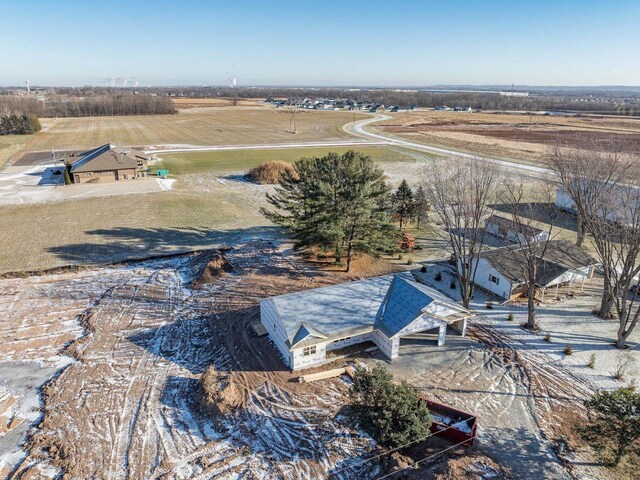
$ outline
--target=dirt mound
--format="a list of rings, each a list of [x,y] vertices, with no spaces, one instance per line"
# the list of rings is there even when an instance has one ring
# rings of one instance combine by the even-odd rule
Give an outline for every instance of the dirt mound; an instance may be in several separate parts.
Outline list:
[[[211,365],[203,374],[201,378],[201,391],[199,397],[199,404],[206,413],[214,415],[225,415],[231,413],[244,404],[244,396],[242,391],[233,381],[231,375],[227,372],[216,371],[215,366]]]
[[[258,166],[252,169],[246,174],[246,178],[251,181],[261,184],[272,184],[279,183],[287,173],[295,175],[295,167],[291,164],[281,161],[269,161],[267,162],[263,162]]]
[[[213,282],[223,274],[233,272],[234,268],[223,253],[216,253],[206,264],[203,269],[201,274],[198,275],[192,282],[193,287]]]

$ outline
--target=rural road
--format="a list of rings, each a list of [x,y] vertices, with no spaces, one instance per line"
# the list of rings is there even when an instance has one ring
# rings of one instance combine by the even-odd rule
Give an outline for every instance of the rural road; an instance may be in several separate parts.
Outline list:
[[[349,134],[379,142],[389,146],[395,146],[428,153],[470,159],[483,160],[511,169],[523,170],[531,173],[546,174],[552,174],[551,170],[545,168],[504,160],[502,160],[440,148],[400,139],[372,132],[364,128],[375,122],[391,119],[389,115],[377,114],[374,117],[367,119],[349,123],[343,126],[343,130]]]

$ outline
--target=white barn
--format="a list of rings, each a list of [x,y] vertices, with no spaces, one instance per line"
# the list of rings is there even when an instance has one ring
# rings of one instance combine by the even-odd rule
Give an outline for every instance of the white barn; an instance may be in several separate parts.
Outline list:
[[[400,273],[298,292],[269,298],[261,301],[260,306],[261,322],[287,365],[292,371],[310,367],[326,362],[326,352],[366,341],[373,341],[387,358],[394,359],[399,355],[401,337],[422,331],[438,329],[438,345],[444,345],[447,325],[452,324],[465,335],[467,319],[473,315],[435,290],[417,282],[411,273]]]

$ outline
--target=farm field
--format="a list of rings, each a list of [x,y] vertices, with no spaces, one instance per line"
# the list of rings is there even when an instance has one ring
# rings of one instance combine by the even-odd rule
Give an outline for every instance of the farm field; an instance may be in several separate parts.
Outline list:
[[[342,125],[353,120],[354,115],[350,112],[303,111],[297,114],[297,134],[288,133],[289,125],[289,112],[261,107],[240,109],[231,107],[227,108],[197,108],[181,110],[175,115],[162,115],[42,119],[43,130],[29,139],[23,151],[34,151],[56,149],[73,149],[97,146],[106,143],[135,146],[160,145],[248,145],[275,143],[294,143],[312,141],[336,141],[351,137],[342,130]],[[355,114],[357,120],[365,117],[360,114]]]
[[[496,158],[540,165],[553,146],[560,142],[573,146],[591,142],[614,141],[621,145],[626,144],[628,149],[637,149],[640,145],[640,119],[632,117],[584,115],[580,116],[510,114],[478,112],[474,113],[445,111],[421,110],[417,111],[389,114],[393,118],[373,124],[374,130],[421,143]]]

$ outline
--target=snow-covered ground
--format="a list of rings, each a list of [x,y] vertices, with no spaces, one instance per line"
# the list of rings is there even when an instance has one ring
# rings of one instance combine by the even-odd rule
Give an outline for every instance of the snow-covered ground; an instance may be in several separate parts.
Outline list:
[[[90,197],[155,192],[169,189],[173,180],[152,181],[152,179],[100,184],[86,184],[65,186],[62,174],[57,175],[53,172],[62,170],[62,166],[51,164],[41,164],[43,165],[20,166],[11,166],[0,172],[0,204],[18,204],[41,203]]]
[[[524,350],[529,354],[543,354],[555,364],[583,377],[597,388],[606,389],[618,388],[627,384],[640,382],[640,330],[636,329],[629,338],[627,350],[620,350],[614,347],[618,325],[617,320],[604,320],[590,313],[600,304],[600,278],[594,277],[585,284],[584,292],[575,286],[570,296],[565,288],[556,300],[552,290],[547,291],[545,302],[538,305],[537,322],[541,330],[536,333],[523,329],[521,325],[527,321],[526,303],[500,303],[493,301],[493,308],[488,309],[486,305],[491,298],[480,290],[475,293],[471,308],[478,315],[471,321],[483,325],[488,325],[512,339],[514,347]],[[444,265],[430,264],[424,278],[431,285],[456,300],[460,300],[459,289],[450,289],[450,282],[454,278],[452,269]],[[622,363],[626,364],[622,380],[613,377]],[[439,270],[443,279],[435,282],[434,277]],[[567,355],[564,351],[567,346],[571,346],[571,354]],[[592,369],[589,365],[592,354],[595,358]],[[514,320],[508,320],[511,313]]]

